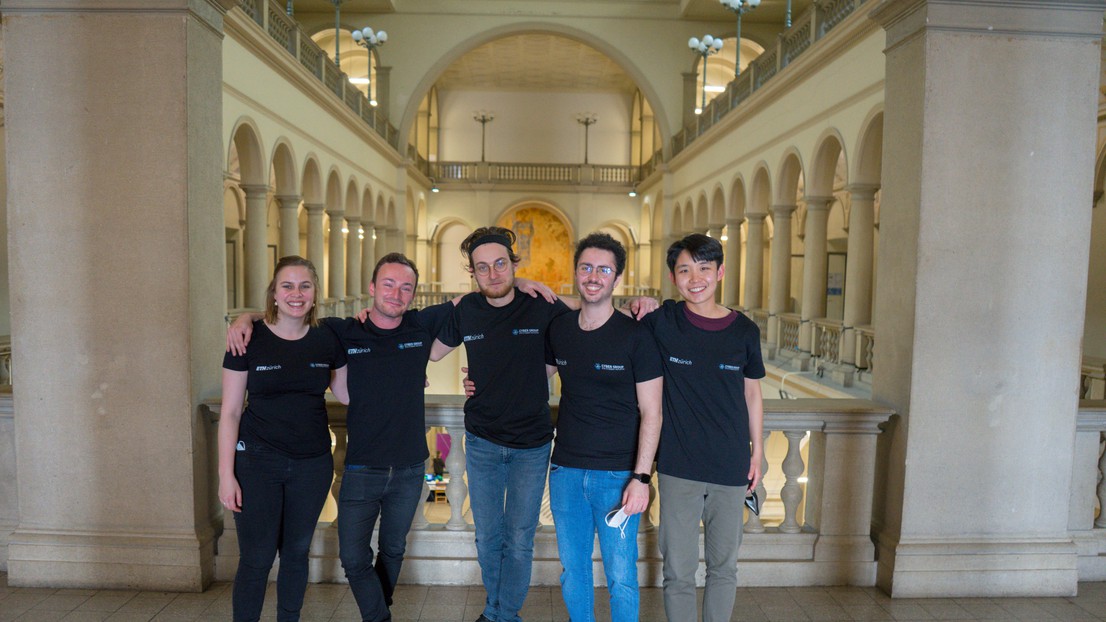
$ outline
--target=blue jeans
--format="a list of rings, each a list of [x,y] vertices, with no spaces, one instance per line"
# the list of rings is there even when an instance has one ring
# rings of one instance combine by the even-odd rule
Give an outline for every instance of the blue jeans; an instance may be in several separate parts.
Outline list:
[[[405,551],[407,535],[421,500],[424,465],[420,462],[412,466],[379,468],[352,465],[346,466],[339,495],[338,510],[338,531],[340,560],[364,622],[384,622],[392,620],[389,609]],[[374,567],[371,537],[379,517],[380,523],[378,538],[378,553]]]
[[[294,459],[262,446],[254,446],[235,453],[235,474],[242,491],[242,511],[234,514],[239,544],[240,559],[232,591],[233,619],[237,622],[250,622],[258,620],[263,606],[268,577],[278,550],[281,555],[277,581],[277,621],[294,622],[299,620],[308,578],[308,554],[320,514],[327,496],[333,476],[333,457],[328,453],[312,458]]]
[[[483,615],[494,622],[520,622],[518,612],[524,603],[530,583],[534,536],[538,524],[541,500],[543,495],[551,444],[528,449],[516,449],[504,447],[466,432],[466,466],[468,474],[470,502],[474,522],[478,560],[487,597]]]
[[[604,521],[607,514],[621,507],[622,493],[630,479],[630,471],[608,471],[571,468],[553,464],[549,470],[550,501],[557,535],[558,550],[563,570],[561,577],[562,594],[570,620],[574,622],[595,622],[592,554],[597,531],[609,593],[612,622],[634,622],[638,621],[639,603],[637,562],[638,557],[637,538],[640,514],[630,515],[622,530],[608,526]]]

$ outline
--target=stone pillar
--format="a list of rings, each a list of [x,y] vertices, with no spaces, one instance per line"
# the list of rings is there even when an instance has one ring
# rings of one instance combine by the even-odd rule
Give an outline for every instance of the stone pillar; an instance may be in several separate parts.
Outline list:
[[[376,256],[375,245],[373,237],[374,229],[372,221],[362,221],[362,227],[364,231],[364,238],[362,241],[362,267],[361,271],[362,281],[362,292],[368,294],[370,285],[372,278],[372,273],[377,261]]]
[[[387,66],[376,66],[376,83],[375,87],[378,106],[377,107],[386,119],[388,117],[390,108],[390,72],[393,67]]]
[[[345,262],[344,255],[344,242],[342,230],[344,223],[343,210],[328,210],[330,226],[328,245],[328,270],[326,298],[342,299],[345,295],[344,286],[345,282],[344,273]]]
[[[724,280],[724,303],[728,306],[735,309],[740,307],[739,295],[741,282],[740,227],[741,219],[731,218],[726,220],[727,232],[726,239],[724,243],[725,251],[724,255],[726,268]]]
[[[709,225],[705,234],[723,245],[723,253],[725,250],[725,242],[721,241],[722,235],[722,227],[721,223],[716,225]],[[724,290],[724,286],[721,286],[716,289],[715,297],[717,302],[721,303],[723,300]],[[725,252],[723,262],[726,262]]]
[[[385,227],[379,225],[374,227],[375,243],[375,260],[378,262],[382,257],[388,253],[387,234]]]
[[[750,309],[756,309],[761,308],[763,297],[764,221],[767,214],[753,213],[747,214],[748,226],[746,256],[745,289],[745,306]],[[761,337],[766,339],[766,335]]]
[[[681,74],[683,78],[683,126],[692,126],[696,121],[697,116],[694,111],[699,104],[699,95],[697,87],[698,72],[685,72]]]
[[[304,207],[308,214],[307,251],[307,257],[315,266],[317,271],[322,272],[325,261],[324,236],[324,228],[323,219],[325,208],[323,204],[305,203]]]
[[[267,255],[267,202],[269,187],[265,185],[242,184],[242,189],[245,194],[246,212],[245,243],[244,261],[245,265],[245,306],[254,309],[263,309],[265,305],[265,291],[270,279]]]
[[[346,240],[347,244],[347,256],[346,295],[351,296],[358,296],[362,293],[361,284],[361,241],[359,233],[360,220],[356,218],[346,218],[348,232]]]
[[[3,26],[8,222],[13,356],[20,380],[14,389],[15,479],[19,502],[18,524],[7,550],[9,586],[200,592],[213,578],[214,532],[223,520],[214,485],[214,428],[201,411],[202,400],[219,394],[225,296],[224,231],[221,207],[226,144],[222,132],[222,30],[225,5],[195,0],[163,0],[151,11],[124,0],[82,3],[23,0],[5,5]]]
[[[882,3],[871,15],[887,30],[883,161],[882,186],[881,243],[876,292],[877,360],[873,374],[873,398],[898,412],[888,444],[888,467],[877,576],[878,583],[897,597],[1074,596],[1077,590],[1077,552],[1068,529],[1079,376],[1091,222],[1087,201],[1094,173],[1100,45],[1104,4],[1101,0],[1065,3],[1025,2],[1014,8],[999,2],[947,3],[907,0]]]
[[[841,351],[842,361],[846,363],[856,363],[856,327],[870,324],[872,311],[872,285],[874,242],[874,196],[879,186],[858,184],[852,184],[847,188],[850,193],[850,206],[843,323],[842,340],[845,345]]]
[[[662,247],[664,249],[661,253],[661,260],[663,267],[663,272],[664,276],[661,281],[662,285],[661,290],[662,299],[672,299],[677,298],[679,294],[672,280],[671,275],[667,265],[667,249],[681,237],[673,234],[668,236]]]
[[[668,280],[668,272],[665,260],[665,254],[668,248],[663,245],[663,240],[660,236],[653,238],[650,242],[651,251],[650,261],[653,273],[651,283],[655,284],[657,292],[661,292],[664,287],[664,283]]]
[[[775,205],[770,208],[773,220],[773,236],[771,245],[769,301],[768,310],[770,314],[768,325],[768,335],[766,340],[769,345],[769,356],[773,358],[778,344],[778,314],[789,311],[791,263],[791,217],[797,206],[793,205]]]
[[[806,209],[804,248],[803,293],[800,312],[801,316],[799,343],[801,361],[810,359],[814,334],[812,321],[825,316],[826,304],[827,258],[827,229],[828,209],[834,197],[805,197]]]
[[[280,243],[279,252],[280,256],[299,255],[299,231],[298,206],[302,199],[299,195],[278,195],[276,198],[280,207]]]
[[[386,253],[397,252],[404,252],[404,239],[402,234],[398,227],[394,226],[388,228],[386,238],[387,242]]]

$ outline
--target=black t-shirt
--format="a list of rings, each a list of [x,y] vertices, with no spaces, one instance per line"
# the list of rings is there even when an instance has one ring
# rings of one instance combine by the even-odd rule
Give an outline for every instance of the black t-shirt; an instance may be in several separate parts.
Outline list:
[[[468,354],[469,376],[475,384],[476,392],[465,404],[465,423],[467,431],[489,441],[512,448],[533,448],[550,441],[553,435],[548,399],[548,382],[544,359],[544,341],[549,322],[569,309],[559,300],[551,304],[541,298],[534,298],[516,289],[513,300],[504,307],[494,307],[477,291],[462,298],[439,337],[444,344],[453,347],[464,343]]]
[[[239,439],[249,447],[251,443],[260,443],[292,458],[314,457],[330,452],[331,444],[324,394],[330,382],[332,370],[345,365],[345,356],[332,332],[320,327],[311,327],[303,338],[295,340],[286,340],[275,335],[261,320],[254,322],[251,341],[245,356],[235,356],[228,352],[224,357],[224,368],[236,371],[246,371],[248,401],[239,426]]]
[[[635,384],[661,377],[662,367],[656,344],[648,329],[629,317],[617,312],[603,325],[591,331],[583,331],[578,324],[579,310],[557,317],[550,325],[547,340],[547,363],[557,366],[562,384],[562,394],[559,406],[556,439],[552,459],[555,464],[574,468],[602,470],[632,470],[636,459],[640,415]]]
[[[685,314],[685,303],[668,300],[641,321],[652,330],[660,351],[664,367],[663,412],[662,434],[657,459],[658,471],[671,476],[729,486],[748,485],[747,475],[750,459],[750,444],[747,406],[744,395],[745,378],[758,379],[766,375],[761,356],[759,330],[753,321],[741,314],[725,329],[717,331],[703,330],[692,325]]]
[[[448,302],[418,311],[410,310],[405,313],[399,326],[393,329],[381,329],[370,321],[360,322],[353,318],[326,318],[322,322],[336,334],[346,354],[348,364],[347,381],[350,399],[347,418],[348,446],[345,461],[346,465],[362,465],[374,467],[409,466],[425,460],[429,456],[425,434],[425,371],[434,339],[452,313],[453,305]]]

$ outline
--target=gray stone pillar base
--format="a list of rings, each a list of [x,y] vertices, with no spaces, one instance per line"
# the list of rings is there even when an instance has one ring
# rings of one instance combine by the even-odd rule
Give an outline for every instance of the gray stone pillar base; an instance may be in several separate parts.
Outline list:
[[[53,531],[17,530],[12,536],[8,548],[9,586],[22,586],[199,592],[211,583],[215,542],[210,536],[201,540],[196,534],[143,533],[64,533]]]
[[[980,540],[940,540],[901,542],[893,546],[881,542],[879,555],[881,560],[877,580],[881,588],[888,589],[894,598],[1035,596],[1040,597],[1076,596],[1078,569],[1077,550],[1074,543],[1067,539],[1045,540],[1037,538]],[[893,569],[893,586],[886,574]]]

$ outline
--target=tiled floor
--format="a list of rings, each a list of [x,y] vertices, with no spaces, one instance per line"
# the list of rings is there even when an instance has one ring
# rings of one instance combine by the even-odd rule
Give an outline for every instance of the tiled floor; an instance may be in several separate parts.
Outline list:
[[[892,600],[875,588],[743,588],[738,591],[733,621],[943,620],[1006,621],[1106,621],[1106,583],[1082,583],[1077,598],[940,599]],[[7,587],[7,575],[0,572],[0,622],[17,620],[34,622],[69,621],[162,621],[181,622],[230,620],[230,584],[218,582],[203,594]],[[395,622],[473,622],[481,612],[484,597],[482,587],[433,587],[404,585],[398,589],[392,609]],[[308,588],[302,618],[303,622],[360,621],[353,597],[345,585],[317,584]],[[563,621],[568,619],[557,587],[532,588],[521,616],[529,622]],[[665,621],[659,588],[648,588],[641,590],[641,621]],[[597,619],[609,620],[605,590],[597,590]],[[274,595],[271,583],[262,620],[273,620]]]

